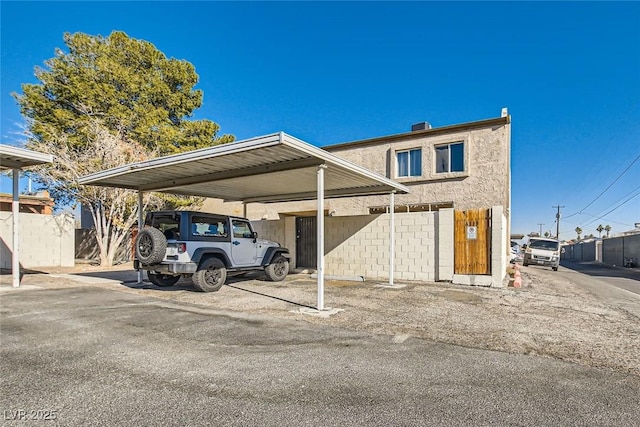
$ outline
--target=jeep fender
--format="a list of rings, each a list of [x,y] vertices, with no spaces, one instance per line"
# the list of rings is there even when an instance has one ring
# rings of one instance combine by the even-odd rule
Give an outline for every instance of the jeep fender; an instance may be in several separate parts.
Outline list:
[[[204,260],[213,257],[220,258],[227,268],[232,264],[229,259],[226,253],[223,249],[217,248],[199,248],[194,251],[194,253],[192,257],[192,261],[198,265]]]
[[[271,247],[267,249],[267,250],[263,258],[261,265],[266,266],[270,264],[273,259],[276,255],[280,255],[284,256],[288,261],[290,257],[289,250],[285,248],[279,247]]]

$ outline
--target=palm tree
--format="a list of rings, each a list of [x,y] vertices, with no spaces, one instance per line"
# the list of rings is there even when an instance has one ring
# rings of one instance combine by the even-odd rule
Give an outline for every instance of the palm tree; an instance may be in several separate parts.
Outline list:
[[[579,240],[581,240],[581,234],[583,230],[579,227],[576,227],[575,231],[577,234],[578,241]]]
[[[598,225],[597,229],[595,230],[597,230],[599,234],[599,239],[601,236],[601,234],[604,229],[604,228],[601,223],[600,225]]]
[[[604,230],[605,230],[607,234],[606,235],[607,238],[609,238],[609,234],[612,228],[611,226],[607,224],[604,228]]]

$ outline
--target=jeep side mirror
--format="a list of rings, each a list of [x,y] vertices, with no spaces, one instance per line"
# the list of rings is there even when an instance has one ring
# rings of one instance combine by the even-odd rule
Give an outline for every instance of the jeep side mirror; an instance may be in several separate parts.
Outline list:
[[[564,254],[565,252],[565,248],[563,248],[565,247],[561,248],[561,253]]]
[[[252,233],[253,240],[254,238],[254,243],[256,242],[258,237],[258,233],[254,231]]]

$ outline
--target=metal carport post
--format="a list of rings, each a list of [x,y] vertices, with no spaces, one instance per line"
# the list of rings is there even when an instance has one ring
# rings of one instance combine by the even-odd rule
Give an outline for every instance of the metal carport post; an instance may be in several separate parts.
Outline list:
[[[389,285],[390,287],[394,286],[394,269],[395,247],[395,191],[391,191],[390,196],[390,232],[389,255]]]
[[[320,311],[324,310],[324,171],[328,167],[324,164],[318,166],[317,175],[317,277],[317,310]]]
[[[8,168],[12,169],[12,237],[12,287],[19,287],[20,283],[20,267],[19,254],[20,250],[19,239],[19,173],[21,169],[25,167],[49,163],[53,163],[53,157],[52,155],[0,144],[0,166],[3,168]]]
[[[143,209],[143,192],[139,190],[138,191],[138,233],[141,231],[144,226]],[[143,274],[141,269],[138,269],[138,284],[142,283],[143,279]]]

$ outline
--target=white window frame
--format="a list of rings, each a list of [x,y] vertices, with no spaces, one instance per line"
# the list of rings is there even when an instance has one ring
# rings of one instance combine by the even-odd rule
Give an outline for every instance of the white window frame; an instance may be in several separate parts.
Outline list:
[[[415,148],[404,149],[395,151],[395,174],[396,178],[417,178],[423,176],[423,160],[422,147],[413,147]],[[417,152],[420,159],[420,169],[417,174],[412,174],[413,171],[411,169],[412,161],[411,163],[412,156],[411,152]],[[400,172],[399,155],[407,152],[407,175],[401,175]]]
[[[444,144],[440,144],[434,145],[433,153],[434,159],[434,172],[436,176],[441,176],[445,174],[458,174],[465,173],[467,169],[467,159],[468,155],[466,146],[465,141],[457,141]],[[451,156],[451,145],[462,145],[462,170],[458,170],[454,171],[451,170],[452,161]],[[439,148],[442,148],[446,146],[448,155],[447,164],[448,170],[444,171],[438,171],[438,158],[437,153]]]

